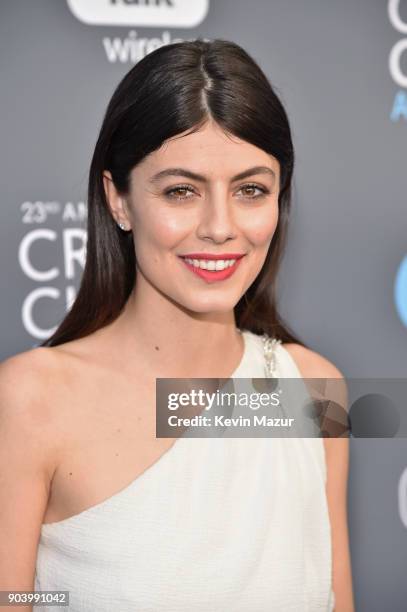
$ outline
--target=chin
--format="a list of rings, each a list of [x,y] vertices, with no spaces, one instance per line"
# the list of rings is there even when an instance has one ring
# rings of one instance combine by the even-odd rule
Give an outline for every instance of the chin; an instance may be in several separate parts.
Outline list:
[[[234,308],[238,301],[233,301],[227,300],[219,304],[219,301],[209,302],[187,302],[181,303],[183,307],[192,312],[205,314],[203,313],[216,313],[214,312],[223,313],[230,312]]]

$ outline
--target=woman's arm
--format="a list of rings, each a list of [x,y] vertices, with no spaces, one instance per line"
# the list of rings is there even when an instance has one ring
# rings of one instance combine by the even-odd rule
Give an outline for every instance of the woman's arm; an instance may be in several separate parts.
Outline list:
[[[349,437],[335,437],[333,438],[323,438],[327,470],[327,476],[326,491],[332,538],[333,589],[335,596],[335,605],[334,612],[354,612],[352,576],[347,515],[347,486],[349,463]],[[297,344],[286,344],[285,346],[296,362],[301,373],[304,378],[315,378],[338,379],[338,385],[333,384],[333,396],[329,395],[330,399],[336,399],[339,405],[347,409],[346,386],[342,373],[328,360],[319,354]],[[339,419],[343,424],[343,415],[339,410]]]
[[[348,471],[349,439],[334,438],[332,439],[324,439],[326,455],[327,471],[327,484],[326,489],[332,533],[333,561],[333,588],[335,595],[335,612],[354,612],[351,566],[347,518],[347,483]]]
[[[53,469],[52,448],[49,432],[43,381],[48,359],[43,349],[35,349],[10,358],[3,362],[0,367],[0,591],[33,590],[37,550],[41,526],[47,503]],[[32,612],[32,606],[18,606],[20,612]],[[0,608],[6,610],[16,610],[14,605]]]

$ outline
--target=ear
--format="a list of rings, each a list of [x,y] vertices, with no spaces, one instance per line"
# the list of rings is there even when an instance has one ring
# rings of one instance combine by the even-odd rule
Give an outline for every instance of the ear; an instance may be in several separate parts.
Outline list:
[[[106,200],[115,221],[124,225],[124,229],[131,229],[131,225],[127,209],[127,204],[125,198],[119,194],[114,184],[110,171],[104,169],[103,174],[103,181]]]

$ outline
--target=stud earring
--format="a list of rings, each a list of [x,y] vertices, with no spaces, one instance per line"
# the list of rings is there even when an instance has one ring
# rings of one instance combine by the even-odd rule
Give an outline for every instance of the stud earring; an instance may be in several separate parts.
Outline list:
[[[122,230],[125,230],[126,229],[125,225],[121,222],[119,222],[118,225]]]

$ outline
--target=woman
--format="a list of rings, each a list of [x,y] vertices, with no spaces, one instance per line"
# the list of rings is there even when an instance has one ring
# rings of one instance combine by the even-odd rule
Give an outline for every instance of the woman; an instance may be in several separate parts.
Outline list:
[[[308,349],[287,329],[276,309],[275,282],[287,229],[294,155],[287,115],[262,70],[244,50],[230,41],[198,41],[169,44],[147,55],[121,80],[107,108],[91,164],[88,195],[88,236],[86,264],[76,302],[51,338],[41,346],[6,360],[1,369],[1,540],[4,553],[0,566],[2,589],[69,590],[71,611],[238,612],[332,610],[353,611],[351,576],[346,515],[347,440],[297,439],[184,439],[155,437],[155,378],[280,376],[342,378],[340,371],[324,357]]]

